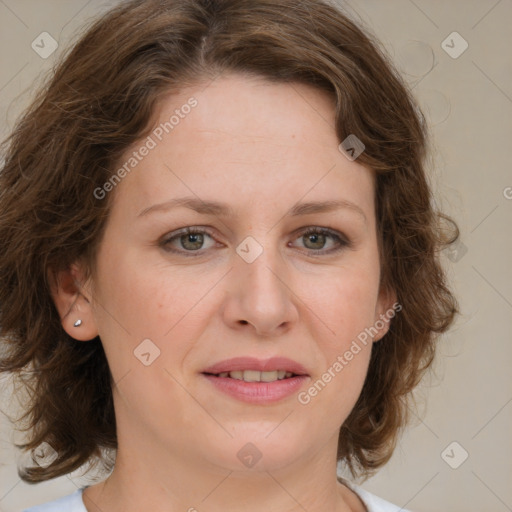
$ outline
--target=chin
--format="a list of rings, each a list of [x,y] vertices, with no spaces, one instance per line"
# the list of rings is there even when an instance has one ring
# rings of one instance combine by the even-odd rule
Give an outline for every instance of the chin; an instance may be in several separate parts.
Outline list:
[[[243,472],[275,471],[286,467],[301,457],[301,453],[306,449],[304,442],[304,436],[299,435],[300,431],[294,427],[293,432],[276,422],[263,422],[256,425],[243,425],[231,430],[233,438],[226,439],[225,435],[223,441],[216,442],[211,448],[205,448],[205,453],[212,454],[211,462],[230,471]]]

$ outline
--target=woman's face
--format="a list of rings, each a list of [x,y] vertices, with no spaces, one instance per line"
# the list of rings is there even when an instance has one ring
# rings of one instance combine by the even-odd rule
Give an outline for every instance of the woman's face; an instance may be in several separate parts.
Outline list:
[[[169,453],[203,466],[239,470],[251,467],[273,469],[311,459],[321,448],[329,447],[334,458],[338,432],[361,392],[371,353],[371,339],[361,335],[381,318],[394,302],[379,294],[379,263],[374,206],[374,177],[371,171],[340,153],[334,129],[334,106],[324,93],[299,84],[274,84],[238,75],[226,75],[209,84],[186,89],[161,101],[154,131],[128,151],[118,167],[125,165],[126,176],[114,187],[115,201],[98,254],[97,274],[89,286],[93,317],[115,381],[114,396],[120,449],[156,454]],[[285,370],[306,375],[265,383],[243,382],[240,378],[274,380]],[[242,370],[254,371],[217,376],[204,374]],[[234,357],[255,359],[217,365]],[[330,232],[306,234],[316,227]],[[192,228],[194,233],[185,235],[183,228]],[[272,358],[286,358],[291,361],[268,361]],[[258,367],[271,373],[257,374]],[[325,204],[341,202],[328,209]],[[386,333],[383,328],[374,341]]]

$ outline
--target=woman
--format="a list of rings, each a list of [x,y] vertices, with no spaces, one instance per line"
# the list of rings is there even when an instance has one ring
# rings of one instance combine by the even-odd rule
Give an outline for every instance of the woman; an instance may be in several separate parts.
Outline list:
[[[337,475],[337,464],[363,479],[387,462],[407,418],[407,398],[433,360],[436,336],[450,327],[458,308],[437,258],[439,249],[457,239],[457,227],[450,236],[441,221],[450,219],[434,210],[423,164],[427,146],[424,119],[399,77],[373,41],[337,9],[322,1],[220,0],[140,0],[124,2],[98,20],[72,49],[16,127],[6,148],[0,179],[0,235],[5,245],[0,261],[0,333],[6,340],[0,370],[18,373],[32,391],[26,414],[30,439],[20,447],[34,454],[35,466],[19,468],[25,482],[43,482],[100,460],[110,475],[104,481],[31,511],[245,510],[317,510],[389,512],[400,509]]]

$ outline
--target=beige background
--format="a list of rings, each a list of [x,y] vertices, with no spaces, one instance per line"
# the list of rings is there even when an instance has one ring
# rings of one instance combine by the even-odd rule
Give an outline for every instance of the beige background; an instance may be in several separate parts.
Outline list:
[[[463,312],[452,331],[441,339],[436,375],[424,383],[418,395],[420,410],[388,465],[363,485],[372,492],[413,511],[500,512],[512,511],[512,440],[512,381],[509,367],[512,360],[512,282],[510,221],[512,214],[512,178],[510,152],[512,129],[512,61],[510,57],[512,10],[512,0],[350,0],[346,8],[378,36],[406,75],[431,122],[436,150],[432,179],[438,193],[438,204],[458,220],[463,239],[455,251],[443,254]],[[28,104],[36,80],[53,65],[55,59],[77,34],[77,29],[87,20],[116,3],[93,0],[0,0],[0,137],[5,137],[19,112]],[[85,481],[74,475],[31,487],[17,477],[16,464],[19,456],[12,445],[14,431],[4,414],[0,413],[0,512],[13,512],[72,492]],[[60,43],[56,53],[43,60],[30,45],[42,32],[48,32]],[[6,404],[10,391],[2,383],[2,404]],[[469,46],[465,52],[454,57],[466,40]],[[464,39],[448,35],[455,31]]]

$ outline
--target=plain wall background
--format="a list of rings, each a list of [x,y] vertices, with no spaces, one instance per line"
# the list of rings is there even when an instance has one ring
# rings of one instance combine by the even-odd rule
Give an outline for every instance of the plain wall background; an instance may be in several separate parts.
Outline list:
[[[453,251],[443,254],[462,312],[453,329],[441,338],[435,376],[424,381],[418,393],[420,408],[389,464],[363,486],[397,505],[419,512],[442,510],[456,512],[512,511],[512,438],[512,383],[510,367],[512,360],[512,282],[510,221],[512,214],[512,177],[510,151],[512,131],[512,34],[509,29],[512,19],[511,0],[349,0],[345,8],[377,35],[404,73],[432,125],[435,148],[432,176],[439,206],[456,219],[461,230],[461,244]],[[51,67],[84,22],[116,3],[97,0],[0,0],[0,137],[4,139],[20,111],[30,102],[35,80]],[[20,481],[15,466],[20,457],[13,445],[15,433],[6,416],[0,413],[0,512],[12,512],[74,492],[85,480],[77,474],[33,486]],[[48,32],[60,44],[56,52],[44,60],[30,46],[42,32]],[[1,407],[10,399],[10,390],[2,379]],[[454,59],[467,41],[468,49]]]

